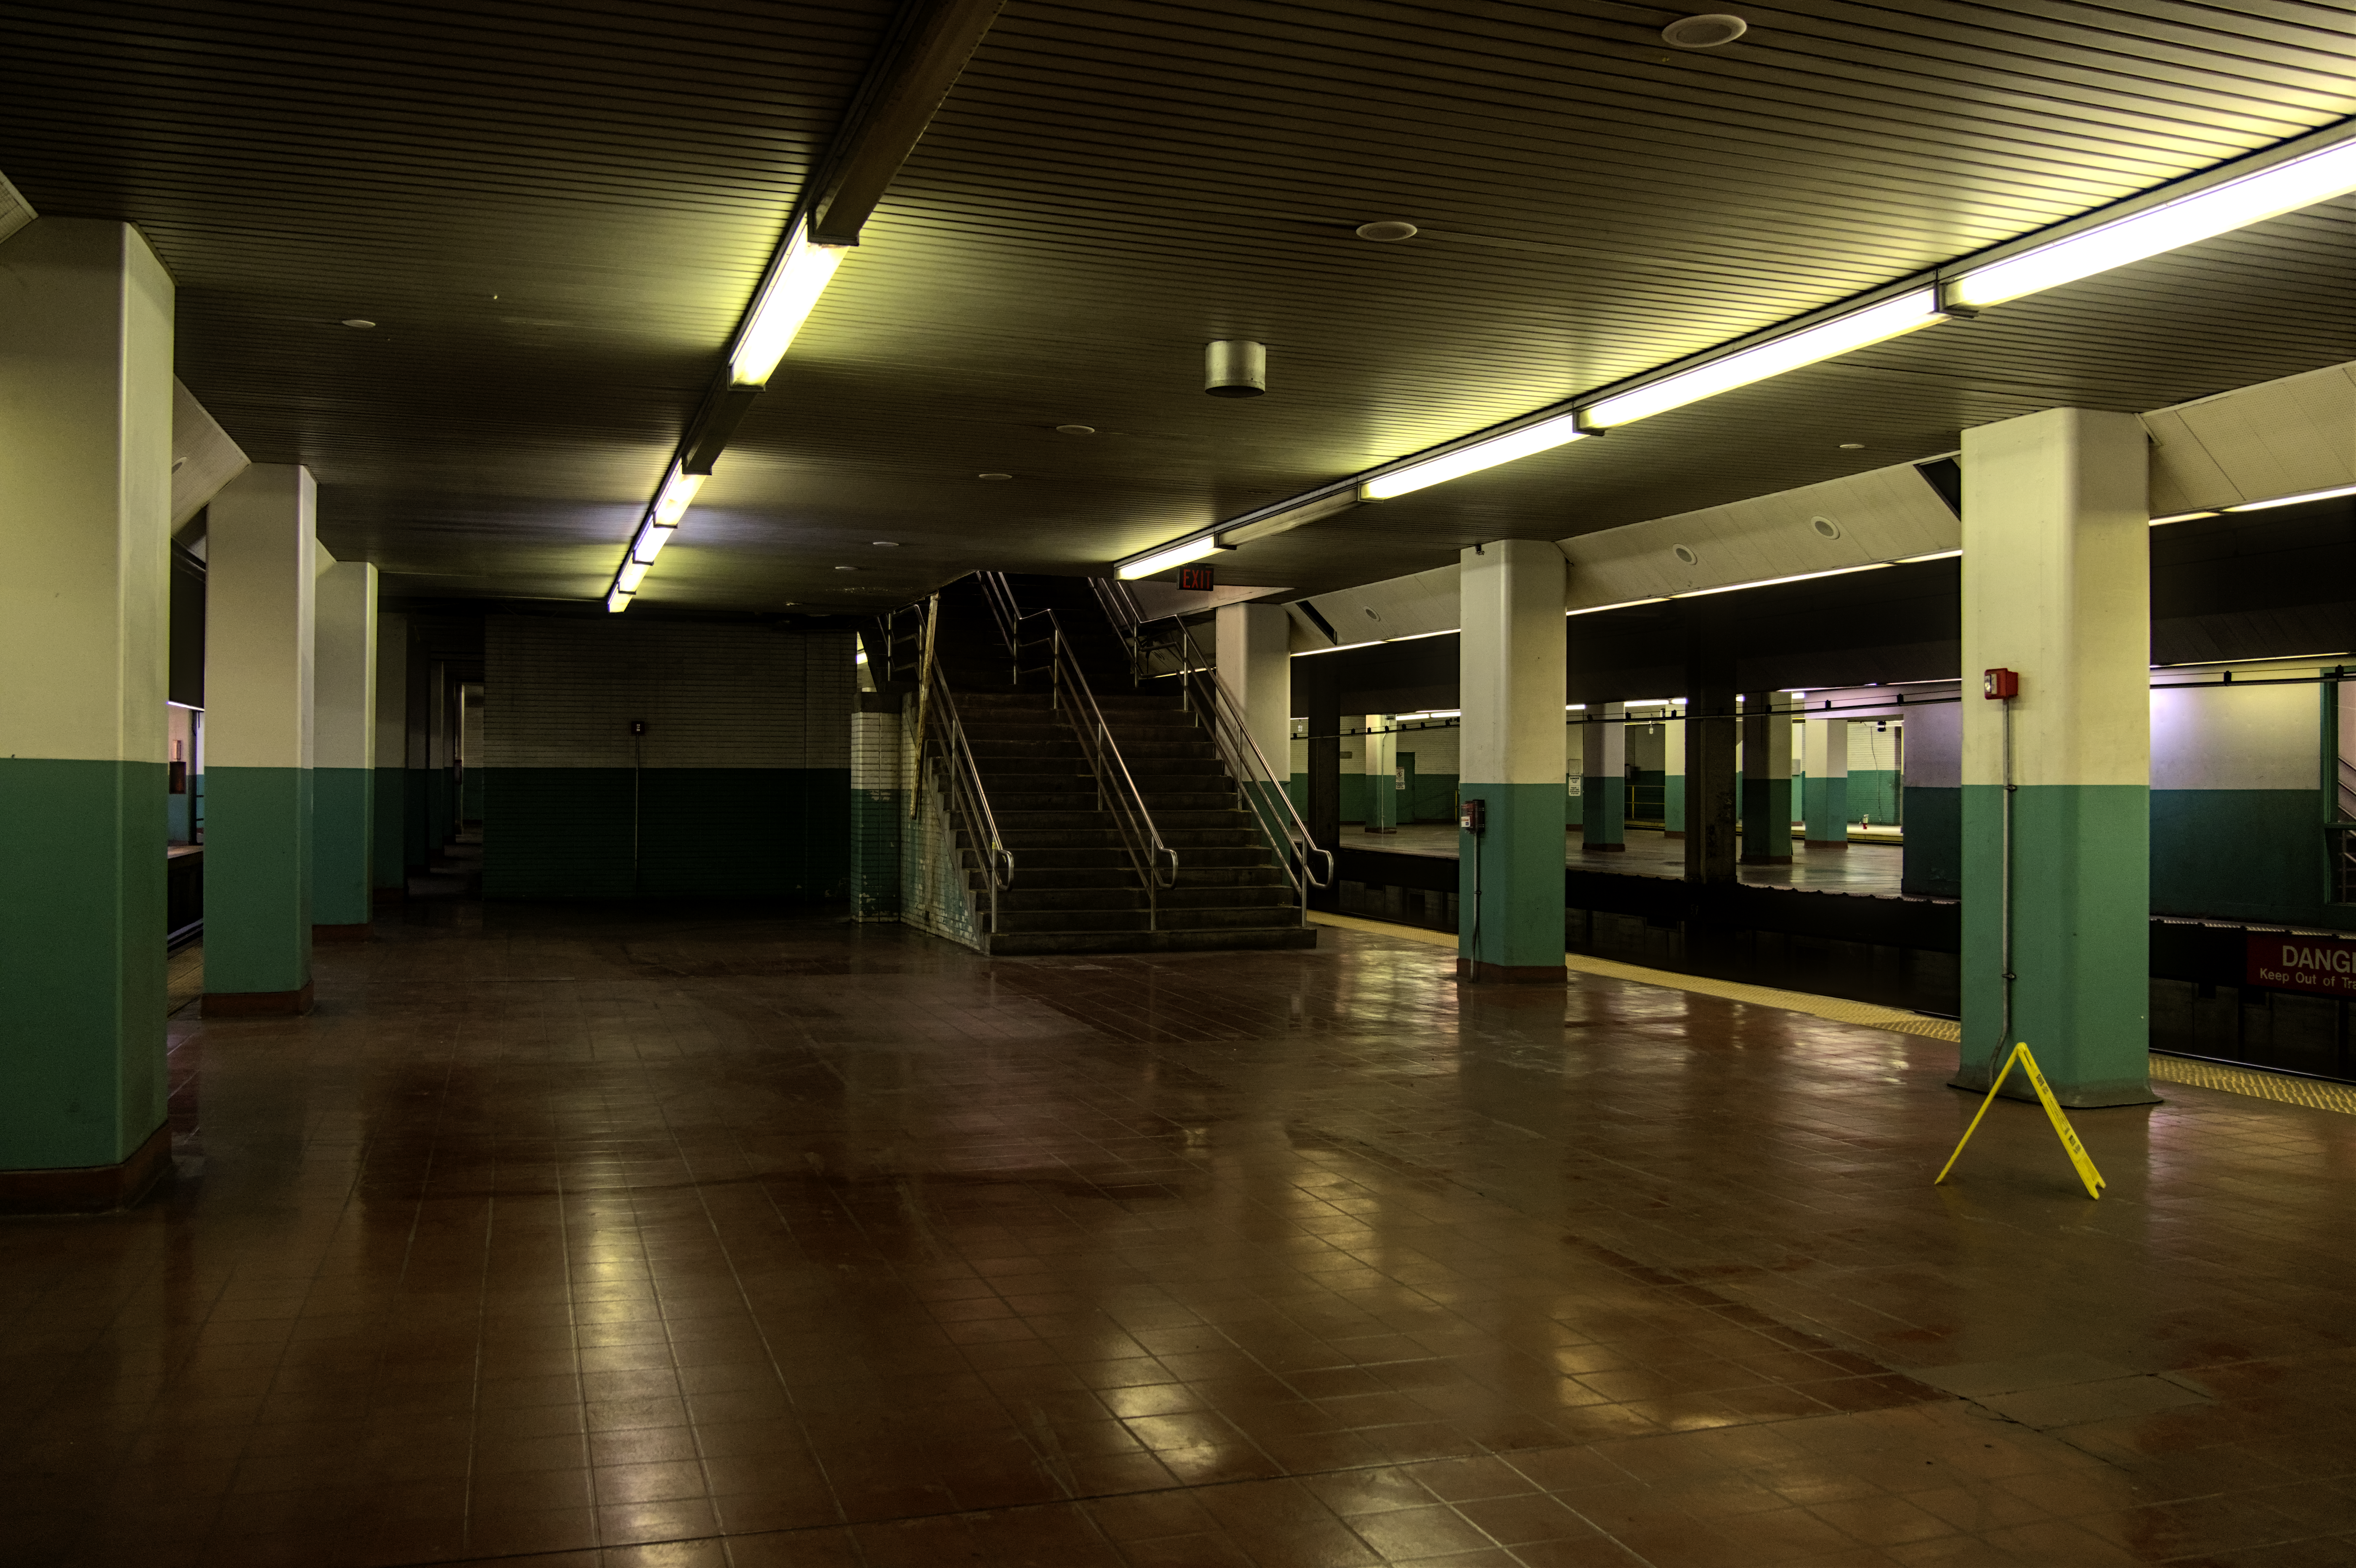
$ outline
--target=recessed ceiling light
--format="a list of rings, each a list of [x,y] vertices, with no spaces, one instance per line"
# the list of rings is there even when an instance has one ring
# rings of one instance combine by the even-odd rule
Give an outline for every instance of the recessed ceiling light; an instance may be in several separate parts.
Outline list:
[[[1413,238],[1420,231],[1415,224],[1397,220],[1366,222],[1355,229],[1355,235],[1364,240],[1377,242],[1394,242]]]
[[[339,323],[348,328],[362,329],[372,329],[378,325],[375,321],[362,318],[345,318]]]
[[[852,572],[862,570],[855,566],[848,565],[839,565],[832,569],[839,572]]]
[[[900,548],[900,541],[885,540],[878,539],[870,542],[874,548]]]
[[[1056,432],[1070,435],[1090,435],[1097,432],[1095,428],[1085,424],[1068,423],[1055,426]]]
[[[1709,14],[1682,17],[1662,29],[1662,39],[1674,47],[1686,49],[1703,49],[1721,47],[1744,36],[1749,26],[1741,17],[1727,14]]]
[[[1839,444],[1839,450],[1849,451],[1863,450],[1866,443],[1844,443]]]
[[[1014,476],[1009,473],[986,472],[977,475],[978,479],[988,481],[1001,481],[1010,480]]]

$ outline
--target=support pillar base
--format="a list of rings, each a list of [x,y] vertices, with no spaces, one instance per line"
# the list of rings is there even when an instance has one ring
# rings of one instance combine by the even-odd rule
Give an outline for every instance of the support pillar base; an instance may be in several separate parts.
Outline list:
[[[1846,838],[1837,839],[1823,839],[1808,838],[1802,841],[1805,848],[1813,852],[1843,852],[1848,848],[1851,841]]]
[[[171,1144],[169,1125],[160,1125],[129,1157],[116,1164],[84,1168],[0,1171],[0,1214],[96,1213],[130,1208],[139,1201],[169,1166]]]
[[[269,993],[207,993],[202,998],[201,1016],[208,1018],[287,1017],[307,1015],[314,1008],[314,986],[308,982],[297,991]]]
[[[2051,1085],[2057,1104],[2068,1110],[2124,1107],[2163,1104],[2162,1098],[2152,1092],[2147,1079],[2069,1086]],[[1959,1069],[1947,1086],[1980,1097],[1987,1093],[1989,1070],[1985,1063]],[[2038,1104],[2038,1098],[2024,1071],[2017,1071],[2008,1077],[1997,1097]]]
[[[1537,985],[1567,985],[1567,971],[1564,965],[1505,965],[1483,961],[1467,959],[1460,956],[1456,962],[1456,977],[1461,981],[1480,984]]]

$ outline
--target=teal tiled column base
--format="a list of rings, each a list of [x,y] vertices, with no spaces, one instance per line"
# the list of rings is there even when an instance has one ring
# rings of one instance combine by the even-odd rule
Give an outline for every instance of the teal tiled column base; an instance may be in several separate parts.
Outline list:
[[[2063,1106],[2086,1107],[2152,1103],[2148,1081],[2149,909],[2149,791],[2136,785],[2025,785],[2015,793],[2013,839],[2013,1008],[2011,1028],[2005,1029],[2001,913],[2003,789],[1996,785],[1966,785],[1961,791],[1963,859],[1962,973],[1963,1042],[1954,1086],[1985,1092],[1996,1065],[2014,1041],[2026,1041]],[[2008,1097],[2034,1098],[2018,1074],[2004,1085]]]
[[[166,771],[165,763],[0,758],[0,864],[6,867],[6,896],[0,899],[0,980],[9,1005],[6,1044],[0,1046],[0,1173],[117,1166],[141,1148],[165,1122],[166,1090],[165,1045]]]
[[[902,910],[901,837],[906,809],[905,795],[897,790],[854,789],[851,793],[851,884],[854,921],[898,921]]]
[[[1491,784],[1466,782],[1459,787],[1462,799],[1486,801],[1486,833],[1460,832],[1459,975],[1471,979],[1559,984],[1564,982],[1565,859],[1566,797],[1560,784]]]
[[[373,888],[382,892],[405,893],[407,882],[404,850],[408,769],[388,767],[376,769],[371,792],[371,880]]]
[[[207,997],[241,994],[294,997],[310,986],[313,912],[311,819],[313,806],[311,770],[287,767],[214,767],[209,769],[205,956]]]
[[[1787,864],[1792,859],[1790,833],[1792,786],[1788,779],[1747,776],[1742,777],[1740,802],[1741,834],[1740,860],[1747,864]]]
[[[313,771],[313,922],[323,926],[365,926],[371,918],[371,877],[370,852],[374,823],[373,769],[320,768]]]
[[[1664,775],[1664,829],[1666,836],[1683,837],[1685,829],[1685,776],[1681,773]]]
[[[1847,842],[1848,836],[1847,776],[1823,778],[1809,776],[1803,780],[1804,839],[1810,845]]]
[[[1580,814],[1582,845],[1590,849],[1624,848],[1624,827],[1626,810],[1626,784],[1623,776],[1581,776]]]

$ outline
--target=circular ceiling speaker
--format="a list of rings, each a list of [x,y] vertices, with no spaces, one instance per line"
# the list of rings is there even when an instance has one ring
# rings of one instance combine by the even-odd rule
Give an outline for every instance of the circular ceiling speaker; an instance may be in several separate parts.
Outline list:
[[[1055,427],[1055,432],[1069,435],[1090,435],[1096,433],[1095,427],[1083,424],[1059,424]]]
[[[1363,240],[1377,242],[1394,242],[1414,238],[1419,231],[1416,225],[1403,221],[1386,220],[1365,223],[1355,229],[1355,235]]]
[[[1726,14],[1708,14],[1684,17],[1664,27],[1661,36],[1665,42],[1676,48],[1687,49],[1703,49],[1718,48],[1737,40],[1747,32],[1748,25],[1741,17]]]
[[[1217,398],[1250,398],[1266,393],[1266,348],[1261,343],[1240,340],[1224,340],[1207,344],[1205,353],[1205,393]]]
[[[372,329],[378,325],[375,321],[363,318],[346,318],[339,323],[348,328],[360,329]]]
[[[1842,537],[1842,530],[1836,521],[1826,517],[1817,516],[1811,518],[1811,526],[1815,532],[1826,539],[1837,539]]]
[[[990,481],[1003,481],[1010,480],[1014,476],[1010,474],[995,472],[980,473],[977,476],[980,480]]]
[[[1679,545],[1673,548],[1673,554],[1681,562],[1688,566],[1698,565],[1698,556],[1687,546]]]

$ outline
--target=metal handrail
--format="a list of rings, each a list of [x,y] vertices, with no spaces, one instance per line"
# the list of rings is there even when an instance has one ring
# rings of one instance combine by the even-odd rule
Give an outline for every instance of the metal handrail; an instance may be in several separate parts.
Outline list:
[[[1066,714],[1098,785],[1098,807],[1113,816],[1148,903],[1148,931],[1160,930],[1158,890],[1175,886],[1179,869],[1178,856],[1164,841],[1151,819],[1151,813],[1053,611],[1038,611],[1019,618],[1015,648],[1018,676],[1023,669],[1022,650],[1044,641],[1049,645],[1055,706]],[[1020,630],[1022,622],[1045,621],[1047,636],[1024,638]]]
[[[980,860],[988,894],[990,931],[999,930],[999,893],[1012,883],[1016,867],[1015,855],[1004,846],[980,771],[947,681],[937,667],[927,665],[919,691],[917,786],[922,787],[926,764],[931,762],[941,770],[954,826],[961,816]]]
[[[1173,633],[1172,649],[1177,656],[1179,675],[1188,710],[1204,721],[1231,775],[1235,777],[1301,901],[1305,922],[1308,889],[1329,887],[1334,873],[1334,853],[1316,844],[1290,797],[1287,775],[1278,775],[1251,734],[1242,706],[1216,672],[1215,660],[1195,640],[1192,628],[1175,615],[1168,617]],[[1148,648],[1141,613],[1126,582],[1095,578],[1099,603],[1130,647],[1133,665],[1159,649]],[[1324,871],[1320,877],[1313,858],[1322,859]]]

